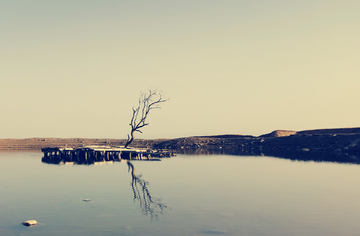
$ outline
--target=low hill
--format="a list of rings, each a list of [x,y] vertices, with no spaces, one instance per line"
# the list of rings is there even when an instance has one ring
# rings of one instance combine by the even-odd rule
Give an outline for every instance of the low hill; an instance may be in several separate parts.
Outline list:
[[[337,128],[335,129],[322,129],[308,130],[296,132],[296,135],[332,135],[351,134],[360,134],[360,128]]]
[[[258,137],[281,137],[293,135],[297,133],[297,131],[281,130],[276,130],[268,134],[265,134]]]
[[[360,134],[360,128],[338,128],[334,129],[322,129],[308,130],[300,131],[280,130],[276,130],[270,133],[259,136],[259,137],[263,138],[272,137],[283,137],[293,135],[304,135],[308,136],[313,135],[332,135],[351,134]]]
[[[226,134],[224,135],[218,135],[202,136],[193,136],[196,138],[254,138],[254,136],[248,135],[231,134]]]

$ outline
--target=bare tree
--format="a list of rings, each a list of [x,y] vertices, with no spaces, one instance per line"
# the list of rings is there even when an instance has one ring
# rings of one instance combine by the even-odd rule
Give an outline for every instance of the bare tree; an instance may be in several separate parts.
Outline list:
[[[144,94],[142,91],[139,99],[138,106],[132,108],[133,111],[131,121],[129,125],[131,126],[131,130],[130,135],[128,133],[128,138],[124,148],[126,148],[131,144],[134,139],[134,133],[137,132],[143,133],[140,129],[149,124],[150,123],[146,123],[146,120],[148,116],[150,111],[154,109],[160,109],[160,103],[162,103],[168,100],[169,99],[163,99],[162,96],[161,92],[160,92],[149,90],[147,94],[146,91]]]

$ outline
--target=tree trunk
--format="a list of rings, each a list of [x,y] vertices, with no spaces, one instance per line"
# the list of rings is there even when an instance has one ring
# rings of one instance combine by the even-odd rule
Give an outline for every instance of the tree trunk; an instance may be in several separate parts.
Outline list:
[[[134,139],[134,132],[136,131],[132,131],[131,133],[131,137],[129,137],[125,145],[125,149],[126,148],[131,144]]]

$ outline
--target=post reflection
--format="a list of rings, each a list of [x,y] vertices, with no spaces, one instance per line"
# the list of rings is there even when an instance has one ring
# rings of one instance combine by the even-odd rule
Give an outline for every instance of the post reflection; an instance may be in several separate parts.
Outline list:
[[[132,153],[129,151],[107,150],[109,149],[90,151],[86,149],[78,150],[69,149],[59,150],[58,148],[48,149],[44,150],[44,155],[41,162],[56,165],[91,165],[110,164],[117,162],[126,161],[128,166],[128,171],[131,172],[132,179],[131,186],[133,193],[133,200],[138,202],[143,215],[149,215],[152,220],[158,220],[159,215],[163,215],[163,211],[168,207],[162,203],[162,199],[157,197],[152,196],[148,187],[150,183],[143,179],[141,175],[135,175],[135,170],[134,165],[129,161],[135,159],[141,161],[160,161],[160,159],[149,156],[143,157],[143,154]]]
[[[160,198],[151,196],[148,186],[149,184],[150,183],[142,179],[141,175],[135,175],[135,169],[133,165],[130,161],[127,161],[128,169],[129,173],[131,169],[132,180],[131,184],[133,192],[134,197],[133,198],[134,201],[138,201],[143,214],[146,215],[150,215],[152,221],[153,220],[158,220],[158,215],[163,215],[163,210],[168,207],[160,201],[162,201],[162,199]]]

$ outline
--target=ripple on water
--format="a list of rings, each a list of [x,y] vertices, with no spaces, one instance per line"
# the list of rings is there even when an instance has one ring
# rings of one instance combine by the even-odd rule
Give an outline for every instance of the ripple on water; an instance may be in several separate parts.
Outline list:
[[[225,230],[214,230],[209,229],[201,231],[201,233],[209,234],[214,235],[219,235],[226,234],[229,232]]]

